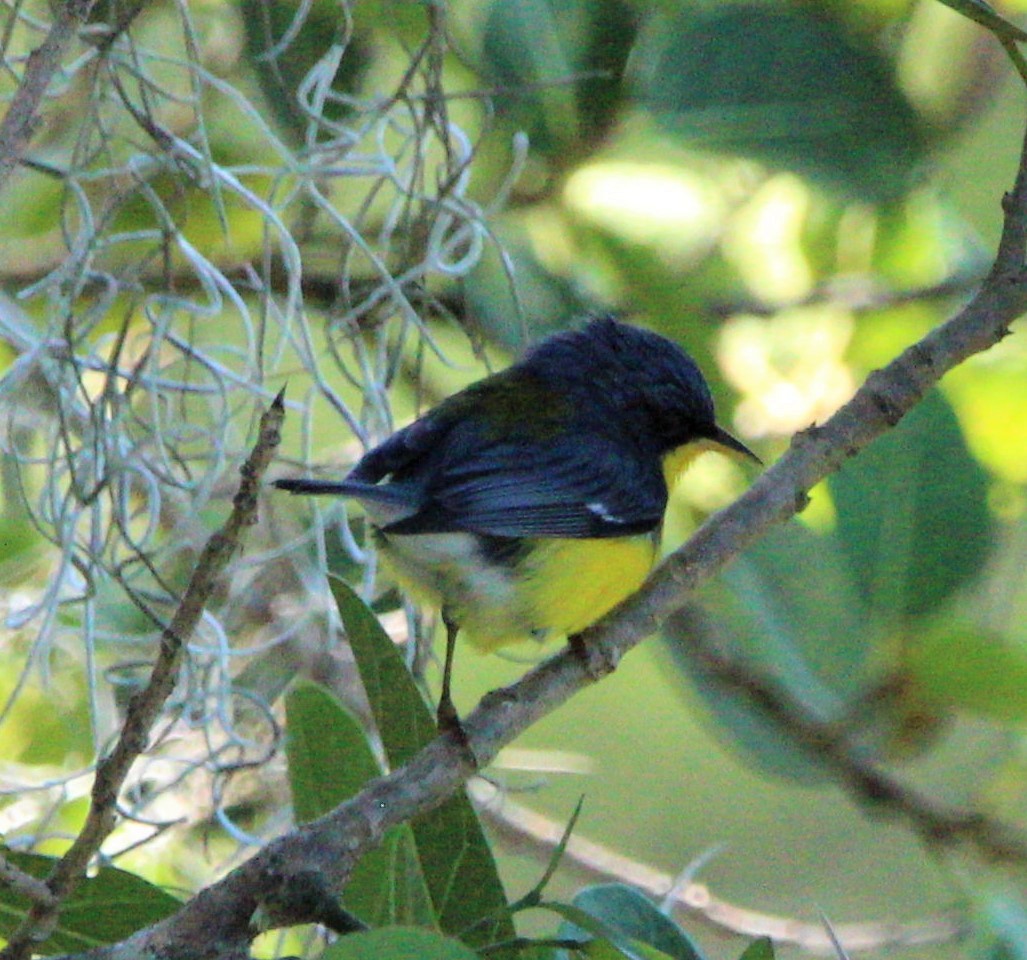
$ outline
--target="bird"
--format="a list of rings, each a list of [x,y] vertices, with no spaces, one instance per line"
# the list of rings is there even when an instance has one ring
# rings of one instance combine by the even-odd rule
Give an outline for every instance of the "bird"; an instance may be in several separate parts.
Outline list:
[[[440,728],[462,731],[450,690],[457,635],[485,652],[525,640],[564,636],[575,646],[579,634],[640,588],[655,562],[670,489],[697,455],[712,448],[759,464],[756,454],[716,423],[712,394],[698,365],[680,346],[663,336],[608,314],[540,340],[518,361],[452,395],[366,453],[343,479],[285,478],[273,481],[276,488],[296,494],[344,496],[361,503],[370,521],[374,541],[400,586],[415,600],[439,609],[447,633],[438,719]]]

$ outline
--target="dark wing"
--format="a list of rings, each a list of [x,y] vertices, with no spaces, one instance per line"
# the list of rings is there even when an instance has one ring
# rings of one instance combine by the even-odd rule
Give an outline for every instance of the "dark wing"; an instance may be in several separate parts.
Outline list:
[[[592,431],[575,430],[556,438],[522,437],[495,441],[465,421],[437,437],[438,446],[426,453],[420,468],[409,469],[399,483],[421,482],[421,507],[414,513],[384,528],[386,532],[411,534],[462,531],[510,537],[556,537],[572,538],[624,536],[652,531],[661,524],[668,496],[658,457],[644,458],[632,447]]]

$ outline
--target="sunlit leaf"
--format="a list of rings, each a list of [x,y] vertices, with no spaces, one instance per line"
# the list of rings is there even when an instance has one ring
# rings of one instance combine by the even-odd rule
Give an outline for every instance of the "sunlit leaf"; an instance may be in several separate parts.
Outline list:
[[[931,704],[962,709],[977,715],[1008,722],[1023,722],[1027,716],[1027,646],[1022,641],[946,620],[933,628],[924,628],[909,640],[903,656],[903,663],[914,685],[914,692]]]
[[[967,18],[980,24],[999,36],[1018,41],[1027,41],[1027,33],[997,13],[994,8],[983,0],[939,0],[943,3]]]

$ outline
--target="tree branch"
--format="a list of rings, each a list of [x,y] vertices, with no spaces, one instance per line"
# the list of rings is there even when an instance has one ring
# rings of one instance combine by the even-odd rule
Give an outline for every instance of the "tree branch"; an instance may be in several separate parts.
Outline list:
[[[39,110],[47,89],[60,67],[61,61],[80,24],[86,20],[95,0],[66,0],[54,5],[55,14],[49,30],[42,43],[29,54],[21,80],[0,125],[0,190],[4,187],[15,167],[19,164],[25,149],[39,124]]]

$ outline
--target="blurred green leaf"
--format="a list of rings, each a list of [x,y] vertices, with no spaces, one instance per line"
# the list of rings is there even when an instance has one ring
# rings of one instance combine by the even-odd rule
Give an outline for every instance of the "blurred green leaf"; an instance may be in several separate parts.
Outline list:
[[[1022,722],[1027,718],[1027,647],[1021,641],[943,619],[936,627],[924,629],[909,640],[903,654],[903,662],[914,685],[914,692],[932,705],[961,709],[980,716],[1008,722]]]
[[[967,18],[980,24],[999,36],[1016,41],[1027,41],[1027,33],[997,13],[994,8],[983,0],[939,0],[943,3]]]
[[[726,687],[693,653],[692,634],[701,630],[703,644],[726,651],[730,657],[749,665],[754,674],[773,679],[783,693],[805,705],[817,716],[832,717],[842,715],[850,699],[860,692],[864,666],[877,641],[844,556],[833,536],[814,533],[796,521],[771,531],[703,592],[703,612],[687,611],[669,620],[662,631],[672,656],[701,697],[714,719],[713,732],[765,771],[801,781],[817,781],[827,773],[807,750],[781,735],[780,726],[757,701]]]
[[[529,234],[521,222],[508,214],[497,218],[492,230],[503,247],[502,258],[493,246],[487,247],[481,259],[465,280],[464,287],[469,313],[484,330],[489,339],[506,347],[521,350],[536,339],[565,328],[572,319],[582,316],[593,305],[570,279],[550,271],[540,261],[533,248]],[[515,283],[517,294],[515,298],[511,283]]]
[[[889,65],[871,45],[857,45],[858,37],[812,5],[752,3],[688,4],[669,20],[661,20],[643,37],[634,59],[639,65],[641,98],[665,128],[693,143],[752,156],[771,165],[792,170],[859,199],[875,201],[903,194],[924,152],[924,139],[914,111],[896,85]]]
[[[303,654],[295,644],[277,644],[248,660],[233,680],[233,689],[246,692],[256,697],[259,701],[270,704],[275,703],[303,668]]]
[[[416,853],[441,931],[459,936],[473,946],[512,938],[514,933],[507,902],[488,843],[466,794],[461,791],[411,825]],[[390,766],[395,769],[407,762],[436,735],[435,724],[397,648],[371,612],[345,582],[331,576],[329,582],[349,639]]]
[[[974,898],[979,930],[990,937],[989,949],[987,953],[988,960],[1027,960],[1027,909],[1019,892],[1003,887],[993,887],[980,890]]]
[[[322,953],[323,960],[477,960],[478,955],[460,942],[430,931],[415,928],[391,927],[352,934],[340,938]]]
[[[619,99],[623,69],[636,32],[636,15],[631,5],[623,0],[492,0],[484,19],[480,47],[481,72],[496,91],[493,98],[498,110],[526,129],[534,149],[566,163],[577,151],[567,150],[580,142],[594,143],[606,132]]]
[[[571,911],[564,905],[547,904],[548,908],[555,909],[565,918],[557,936],[570,939],[585,939],[587,934],[604,938],[622,955],[652,957],[651,949],[675,960],[702,960],[702,954],[681,927],[658,910],[650,900],[636,890],[622,884],[604,884],[584,888],[573,898]],[[589,955],[603,956],[601,950],[597,955],[590,951]]]
[[[63,905],[53,934],[41,943],[32,945],[34,952],[47,955],[68,952],[78,952],[120,941],[142,928],[172,915],[182,906],[181,901],[135,874],[112,867],[103,867],[94,876],[83,879]],[[0,936],[9,937],[27,914],[28,902],[0,884]],[[54,858],[0,848],[0,853],[15,867],[39,879],[47,877],[57,862]]]
[[[956,417],[941,392],[933,391],[892,430],[880,438],[828,480],[837,515],[836,534],[866,599],[883,626],[934,611],[958,589],[979,574],[991,548],[993,527],[987,506],[987,475],[969,453]]]

